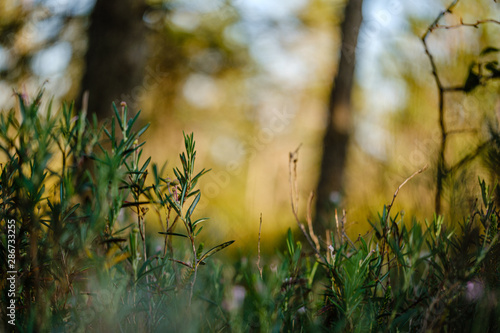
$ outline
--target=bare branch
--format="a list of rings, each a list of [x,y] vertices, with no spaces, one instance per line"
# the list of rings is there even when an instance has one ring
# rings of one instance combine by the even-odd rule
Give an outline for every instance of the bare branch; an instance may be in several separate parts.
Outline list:
[[[470,27],[477,28],[481,25],[489,23],[498,24],[500,25],[500,21],[492,19],[488,19],[480,20],[474,23],[464,23],[460,18],[461,23],[460,24],[452,25],[447,26],[447,25],[437,25],[431,28],[431,33],[433,30],[440,29],[446,29],[444,30],[455,29],[465,27]]]
[[[458,4],[459,0],[454,0],[446,9],[445,11],[441,12],[427,29],[421,39],[424,46],[425,52],[429,59],[432,69],[432,73],[438,89],[439,107],[438,111],[439,115],[439,126],[441,134],[441,142],[438,157],[438,161],[436,179],[436,185],[435,208],[437,214],[439,214],[441,210],[441,202],[443,183],[444,178],[447,172],[445,157],[447,138],[447,134],[444,113],[444,93],[446,89],[443,86],[437,70],[437,66],[427,44],[427,38],[434,29],[439,26],[439,22],[447,13],[451,13],[454,7]]]

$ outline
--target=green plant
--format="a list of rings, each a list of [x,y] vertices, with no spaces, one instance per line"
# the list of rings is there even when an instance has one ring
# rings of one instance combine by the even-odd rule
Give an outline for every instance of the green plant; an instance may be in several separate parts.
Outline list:
[[[337,227],[323,239],[315,234],[309,213],[306,228],[300,220],[297,208],[296,152],[290,155],[290,177],[293,213],[303,238],[298,240],[290,229],[276,254],[254,264],[252,258],[243,256],[233,265],[211,257],[234,242],[225,242],[205,250],[200,238],[204,218],[195,217],[201,194],[197,184],[206,171],[195,172],[196,151],[193,134],[184,135],[185,152],[180,154],[181,167],[173,169],[173,179],[165,176],[165,167],[160,168],[148,158],[142,162],[142,135],[149,126],[134,130],[139,114],[129,119],[127,105],[114,106],[115,118],[109,125],[87,120],[86,113],[75,113],[72,106],[64,105],[59,112],[53,112],[51,102],[44,109],[41,93],[32,101],[19,94],[19,114],[14,110],[0,114],[0,149],[2,153],[0,188],[2,291],[2,304],[10,303],[8,271],[17,270],[15,290],[16,329],[23,332],[46,331],[96,332],[105,331],[138,332],[188,331],[284,332],[325,330],[341,332],[462,331],[480,332],[500,330],[500,308],[497,303],[500,292],[500,212],[494,190],[479,179],[481,197],[461,221],[448,221],[437,215],[429,222],[407,221],[403,213],[390,213],[400,189],[423,168],[404,181],[376,219],[370,221],[371,231],[352,242],[345,231],[346,215],[334,216]],[[161,229],[158,236],[148,233],[147,227],[156,213]],[[13,329],[6,319],[6,307],[1,308],[3,330]],[[15,252],[9,245],[9,230],[15,225]]]
[[[143,142],[139,142],[148,125],[133,131],[140,113],[129,119],[127,105],[122,103],[120,112],[113,103],[115,118],[108,127],[99,125],[95,118],[89,122],[85,112],[75,113],[72,106],[64,105],[60,112],[53,112],[51,103],[42,111],[42,90],[31,103],[24,95],[17,94],[19,105],[19,118],[15,110],[0,114],[0,149],[3,153],[0,194],[1,228],[6,229],[8,220],[15,220],[16,303],[16,325],[20,331],[37,331],[61,330],[82,331],[91,329],[154,330],[162,325],[162,318],[171,314],[172,304],[181,305],[183,299],[188,298],[186,308],[191,309],[198,267],[208,262],[208,258],[232,243],[226,242],[203,252],[203,244],[198,244],[196,238],[201,230],[200,223],[206,220],[192,218],[202,193],[194,187],[206,170],[194,174],[196,152],[193,135],[184,135],[186,151],[180,155],[182,169],[174,169],[176,180],[166,179],[153,163],[153,184],[148,184],[148,168],[152,159],[141,162]],[[148,248],[151,242],[146,231],[147,218],[150,207],[159,214],[165,237],[164,249],[155,255]],[[190,263],[173,258],[172,236],[188,238],[192,256]],[[2,236],[0,251],[2,258],[2,281],[6,281],[8,250],[6,237]],[[174,232],[174,226],[179,219],[185,225],[186,233]],[[111,310],[105,315],[99,315],[103,307]],[[186,266],[187,270],[178,270],[178,262]],[[2,293],[3,301],[8,301],[7,293]],[[190,287],[185,298],[185,285]],[[5,329],[11,328],[5,321]]]
[[[482,196],[481,206],[472,207],[471,213],[462,220],[445,223],[443,217],[435,215],[431,222],[420,223],[414,219],[409,222],[404,220],[404,214],[391,215],[391,209],[402,186],[426,168],[416,172],[402,183],[395,192],[391,203],[383,208],[376,221],[370,222],[371,230],[364,236],[359,235],[355,242],[351,241],[344,230],[345,212],[341,220],[335,214],[336,228],[325,241],[317,238],[312,227],[307,230],[301,223],[295,208],[294,198],[297,156],[297,152],[290,154],[290,169],[292,189],[292,207],[299,227],[310,246],[316,261],[321,264],[323,273],[315,275],[328,277],[328,285],[323,291],[324,302],[318,312],[325,327],[337,332],[347,332],[460,331],[482,332],[499,330],[499,308],[496,303],[499,292],[500,244],[498,240],[500,209],[495,206],[494,191],[489,188],[484,181],[479,180]],[[288,241],[289,253],[294,253]]]
[[[372,223],[372,231],[364,237],[359,237],[355,243],[346,240],[332,244],[329,249],[329,258],[322,264],[330,278],[331,286],[325,293],[325,303],[321,311],[324,316],[325,324],[337,331],[381,332],[443,330],[459,331],[464,330],[478,332],[498,330],[500,323],[498,319],[499,310],[495,300],[500,292],[498,282],[500,261],[498,235],[498,219],[500,212],[494,205],[492,196],[484,181],[480,181],[483,208],[478,208],[460,224],[460,231],[445,224],[443,218],[435,216],[432,222],[425,222],[425,227],[413,219],[408,225],[401,216],[389,217],[390,210],[385,207],[377,222]]]

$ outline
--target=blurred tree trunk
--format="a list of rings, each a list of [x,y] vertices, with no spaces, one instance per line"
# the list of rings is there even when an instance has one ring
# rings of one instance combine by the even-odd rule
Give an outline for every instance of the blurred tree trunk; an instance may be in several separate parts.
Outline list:
[[[96,113],[99,119],[104,119],[112,114],[111,102],[124,101],[135,106],[142,88],[142,83],[148,54],[146,32],[146,27],[143,21],[143,17],[146,7],[145,0],[97,0],[95,7],[90,18],[91,22],[88,33],[88,49],[85,60],[86,67],[82,82],[80,93],[77,103],[81,108],[82,98],[85,91],[89,91],[88,109],[89,113]]]
[[[324,231],[329,227],[329,222],[333,219],[332,208],[338,206],[340,202],[344,178],[344,171],[351,129],[351,95],[355,65],[355,53],[359,31],[362,21],[362,0],[348,0],[344,12],[344,20],[341,26],[342,41],[340,59],[337,74],[333,83],[330,98],[328,113],[328,121],[323,144],[323,154],[319,181],[317,187],[316,213],[315,222],[319,235],[324,236]]]

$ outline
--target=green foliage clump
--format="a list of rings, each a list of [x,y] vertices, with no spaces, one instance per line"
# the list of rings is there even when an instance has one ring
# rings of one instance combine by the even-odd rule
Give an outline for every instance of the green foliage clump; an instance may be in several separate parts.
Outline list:
[[[375,332],[450,331],[461,331],[476,332],[497,331],[500,327],[500,310],[496,301],[500,295],[500,255],[500,245],[498,241],[500,210],[495,206],[488,187],[481,180],[482,208],[476,208],[472,214],[459,223],[460,229],[447,226],[441,216],[435,216],[432,222],[425,221],[425,226],[415,220],[405,224],[403,216],[390,217],[386,206],[377,221],[372,223],[371,237],[359,237],[355,244],[343,241],[337,248],[331,248],[330,256],[324,265],[330,277],[331,286],[325,294],[326,323],[337,331]]]
[[[156,165],[152,165],[152,180],[147,181],[150,158],[142,163],[141,135],[148,129],[147,125],[136,131],[132,130],[140,113],[129,119],[126,103],[121,105],[121,112],[113,105],[115,116],[109,129],[104,125],[100,126],[95,118],[89,122],[85,112],[75,113],[72,106],[65,105],[60,112],[53,113],[51,103],[42,111],[42,92],[32,101],[18,93],[19,114],[14,110],[0,114],[0,149],[4,155],[0,179],[0,199],[1,227],[6,230],[6,221],[15,220],[15,246],[7,247],[6,231],[2,236],[0,255],[2,259],[2,281],[6,281],[7,271],[16,271],[16,327],[23,331],[101,331],[105,329],[128,331],[157,330],[165,313],[177,299],[187,299],[190,305],[193,295],[198,267],[207,263],[207,259],[233,242],[225,242],[205,252],[196,239],[204,220],[191,218],[202,195],[195,187],[205,170],[195,174],[195,146],[193,135],[184,135],[186,152],[181,155],[182,168],[173,170],[177,178],[173,181],[163,176]],[[152,244],[146,233],[146,218],[149,211],[155,211],[159,216],[164,237],[164,249],[155,252],[147,247]],[[172,241],[173,236],[187,238],[192,258],[179,260],[173,250]],[[11,248],[15,249],[15,267],[7,268],[7,259]],[[177,221],[183,221],[185,233],[173,231]],[[1,309],[5,329],[13,328],[5,321],[5,308]],[[2,303],[10,301],[4,291]]]

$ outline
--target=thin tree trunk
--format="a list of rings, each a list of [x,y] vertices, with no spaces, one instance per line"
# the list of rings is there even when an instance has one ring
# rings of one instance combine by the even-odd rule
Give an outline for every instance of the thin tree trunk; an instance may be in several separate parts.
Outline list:
[[[319,181],[317,187],[317,194],[315,226],[322,237],[325,229],[331,229],[330,223],[333,219],[332,208],[339,205],[343,188],[345,163],[351,130],[351,95],[355,66],[355,53],[359,31],[362,21],[362,0],[348,0],[345,10],[344,20],[341,26],[342,40],[340,60],[337,74],[332,87],[328,112],[328,121],[323,145],[323,154]]]
[[[145,0],[98,0],[90,17],[91,21],[88,34],[89,42],[86,57],[86,68],[81,87],[80,97],[76,103],[81,103],[84,92],[89,91],[88,109],[89,113],[96,113],[99,119],[103,119],[111,115],[111,103],[124,101],[131,105],[136,105],[142,88],[142,83],[148,54],[146,32],[146,28],[143,21],[143,17],[146,7]]]
[[[145,0],[97,0],[90,18],[90,25],[88,31],[88,47],[85,59],[85,70],[76,104],[77,112],[85,108],[89,114],[96,114],[99,120],[106,120],[113,114],[111,103],[115,102],[120,111],[120,102],[124,101],[131,106],[130,114],[135,113],[140,91],[142,91],[145,68],[149,51],[147,47],[147,29],[143,21],[143,16],[146,9]],[[73,161],[75,168],[76,190],[80,195],[83,203],[90,199],[86,196],[87,170],[94,170],[93,161],[86,157]]]

